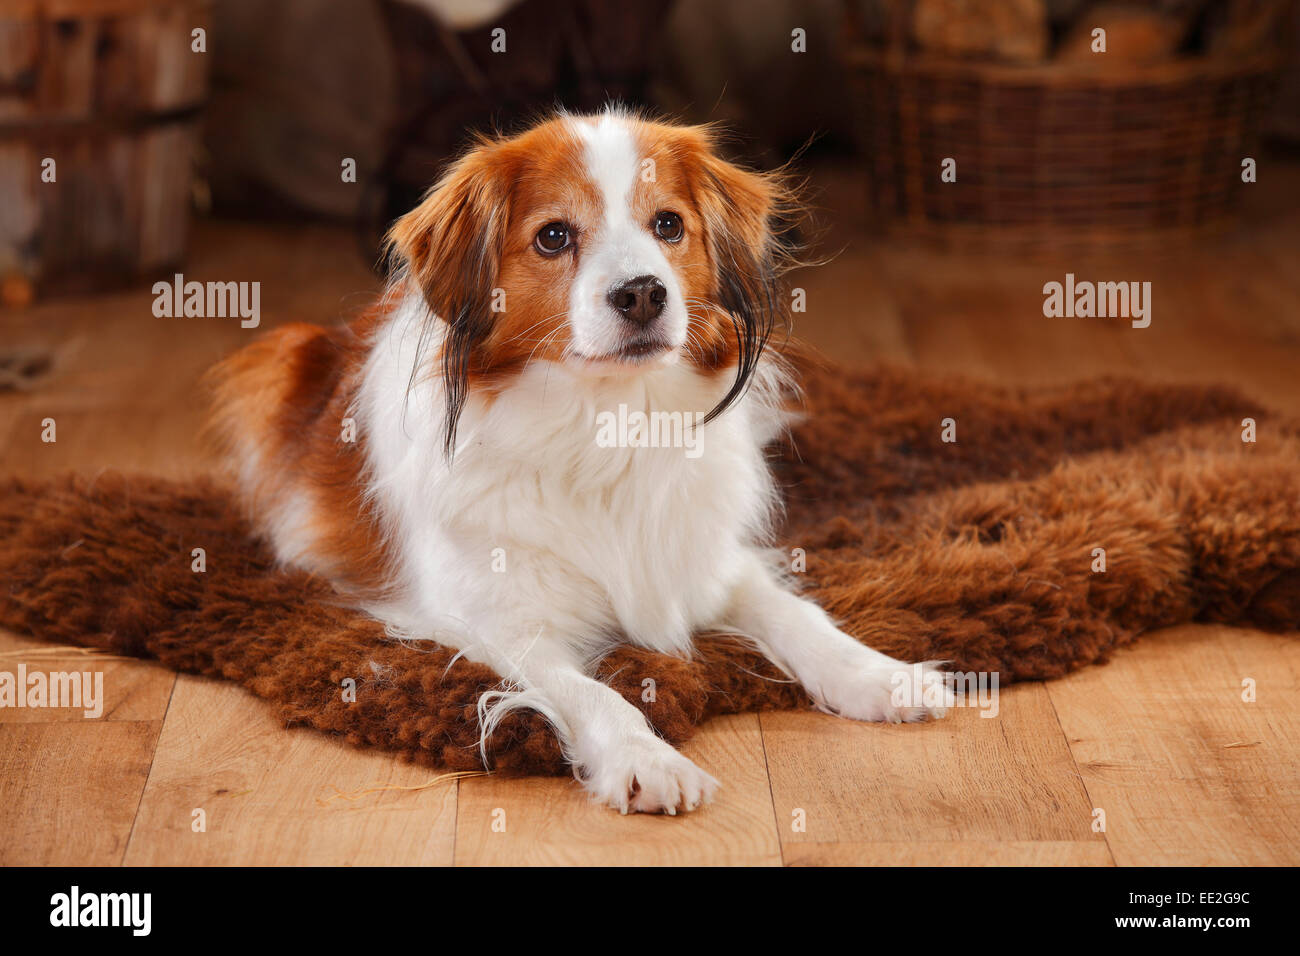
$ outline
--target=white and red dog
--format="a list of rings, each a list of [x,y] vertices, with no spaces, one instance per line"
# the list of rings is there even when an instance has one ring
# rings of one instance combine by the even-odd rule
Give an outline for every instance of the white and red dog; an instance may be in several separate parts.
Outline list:
[[[788,256],[772,225],[792,201],[777,177],[746,171],[719,158],[708,129],[668,125],[612,109],[595,116],[559,115],[516,137],[480,140],[390,233],[399,268],[381,305],[346,328],[286,325],[240,351],[217,368],[217,422],[251,511],[283,562],[323,575],[402,636],[439,641],[497,669],[507,685],[480,702],[484,736],[510,708],[533,707],[553,723],[576,773],[595,798],[621,811],[676,812],[708,803],[719,783],[655,734],[637,708],[590,675],[595,661],[621,640],[675,656],[691,654],[693,633],[707,628],[743,634],[800,683],[824,710],[855,719],[899,721],[942,715],[943,707],[897,706],[890,696],[903,665],[840,631],[819,607],[795,594],[764,544],[778,502],[763,449],[784,428],[782,364],[764,345],[785,307],[777,281]],[[695,416],[694,453],[644,442],[597,442],[597,418],[618,411]]]

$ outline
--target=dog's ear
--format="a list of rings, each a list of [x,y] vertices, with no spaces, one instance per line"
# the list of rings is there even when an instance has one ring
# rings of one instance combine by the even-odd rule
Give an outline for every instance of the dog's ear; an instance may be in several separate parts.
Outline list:
[[[420,289],[431,313],[431,321],[444,323],[440,358],[446,402],[444,449],[449,458],[454,448],[457,423],[465,403],[471,371],[483,358],[481,351],[493,326],[492,302],[505,242],[508,192],[491,160],[492,142],[480,141],[474,150],[455,163],[414,209],[402,216],[389,231],[388,245],[396,264]]]
[[[704,223],[714,272],[715,302],[730,316],[736,336],[738,363],[737,376],[726,396],[703,420],[712,420],[743,395],[752,378],[769,337],[786,316],[780,280],[793,261],[793,246],[788,240],[797,208],[796,198],[780,173],[759,173],[739,167],[718,155],[712,134],[703,131],[703,153],[697,158],[700,177],[695,194]]]

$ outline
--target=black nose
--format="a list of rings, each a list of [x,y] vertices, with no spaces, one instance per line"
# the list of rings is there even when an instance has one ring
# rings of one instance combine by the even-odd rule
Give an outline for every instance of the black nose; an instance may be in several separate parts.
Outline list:
[[[644,275],[629,280],[610,291],[607,298],[611,306],[632,322],[644,325],[656,318],[663,310],[667,295],[666,289],[656,276]]]

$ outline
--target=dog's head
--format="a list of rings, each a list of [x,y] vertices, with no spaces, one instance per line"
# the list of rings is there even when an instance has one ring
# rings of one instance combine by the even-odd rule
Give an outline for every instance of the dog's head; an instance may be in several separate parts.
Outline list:
[[[670,125],[611,110],[595,116],[557,116],[511,138],[482,138],[391,231],[390,242],[409,278],[420,287],[435,321],[445,322],[440,357],[447,398],[447,451],[454,447],[455,425],[470,387],[492,387],[533,361],[560,362],[584,374],[633,376],[675,361],[689,361],[707,374],[732,375],[730,388],[708,417],[721,413],[744,392],[769,335],[783,311],[777,280],[791,259],[782,232],[795,208],[791,193],[778,175],[749,172],[720,158],[710,128]]]

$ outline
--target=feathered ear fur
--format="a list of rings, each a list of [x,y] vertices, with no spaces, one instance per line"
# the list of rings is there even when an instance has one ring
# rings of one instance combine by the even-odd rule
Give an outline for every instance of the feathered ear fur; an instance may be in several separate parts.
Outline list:
[[[492,142],[484,139],[467,155],[455,163],[414,209],[400,218],[389,231],[389,247],[408,276],[420,286],[434,320],[446,324],[440,356],[446,403],[444,450],[449,459],[454,449],[457,425],[467,397],[470,373],[482,359],[481,350],[494,325],[491,304],[503,251],[508,207],[508,190],[503,186],[501,173],[491,163]]]
[[[746,392],[772,331],[787,318],[780,278],[795,264],[796,248],[789,238],[798,213],[798,198],[781,173],[759,173],[736,166],[717,155],[715,140],[707,129],[697,132],[702,141],[698,159],[697,201],[704,220],[715,277],[715,300],[731,319],[737,342],[737,376],[727,394],[703,421],[708,422],[723,412]]]

